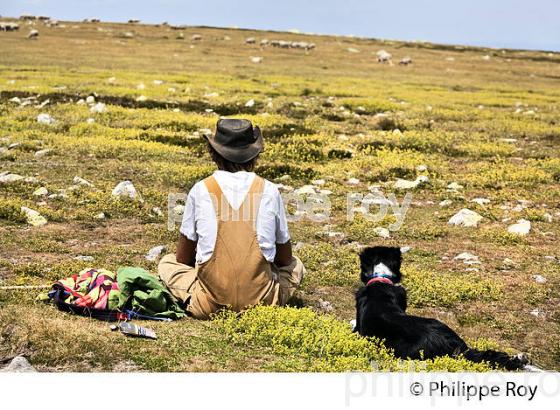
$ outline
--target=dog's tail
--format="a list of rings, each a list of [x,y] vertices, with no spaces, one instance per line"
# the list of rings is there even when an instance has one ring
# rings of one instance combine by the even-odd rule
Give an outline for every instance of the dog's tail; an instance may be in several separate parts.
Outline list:
[[[528,359],[523,353],[516,356],[510,356],[506,353],[493,350],[488,350],[482,351],[470,348],[463,352],[463,356],[468,360],[479,363],[482,362],[487,362],[495,368],[504,368],[507,370],[521,370],[528,363]]]

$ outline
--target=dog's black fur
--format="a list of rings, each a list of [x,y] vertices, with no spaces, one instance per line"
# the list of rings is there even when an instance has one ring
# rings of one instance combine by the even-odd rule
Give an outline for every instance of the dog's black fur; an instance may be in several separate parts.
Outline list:
[[[356,324],[355,331],[364,336],[374,336],[385,341],[385,345],[393,349],[396,356],[403,359],[429,359],[439,356],[456,356],[461,354],[467,359],[474,362],[486,361],[495,367],[510,370],[522,369],[527,362],[525,356],[511,357],[505,353],[492,350],[481,351],[469,348],[465,342],[451,329],[443,323],[435,319],[406,315],[407,301],[406,289],[399,285],[401,278],[401,263],[402,257],[400,248],[386,247],[371,247],[363,250],[360,255],[361,269],[361,279],[365,286],[373,274],[375,264],[382,263],[388,267],[394,275],[391,279],[394,284],[375,282],[358,290],[356,296]]]

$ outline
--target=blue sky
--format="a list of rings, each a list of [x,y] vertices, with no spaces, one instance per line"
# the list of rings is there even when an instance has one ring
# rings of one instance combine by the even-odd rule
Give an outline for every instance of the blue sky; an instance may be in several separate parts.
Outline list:
[[[106,21],[125,21],[130,18],[137,18],[145,22],[156,23],[166,21],[175,24],[203,25],[281,30],[297,29],[307,32],[406,40],[423,40],[442,43],[480,45],[499,47],[539,49],[560,51],[560,0],[316,0],[284,0],[280,1],[258,0],[0,0],[0,16],[17,16],[24,13],[48,15],[59,19],[80,20],[84,18],[98,17]]]

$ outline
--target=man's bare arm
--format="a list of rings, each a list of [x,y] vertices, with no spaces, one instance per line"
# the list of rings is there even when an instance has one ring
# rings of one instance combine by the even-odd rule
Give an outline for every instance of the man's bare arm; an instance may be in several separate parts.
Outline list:
[[[274,262],[278,267],[287,266],[291,264],[293,259],[291,241],[289,241],[284,244],[276,244],[276,254]]]
[[[188,238],[181,234],[178,241],[176,255],[177,262],[185,264],[194,267],[196,262],[196,252],[197,242],[189,240]]]

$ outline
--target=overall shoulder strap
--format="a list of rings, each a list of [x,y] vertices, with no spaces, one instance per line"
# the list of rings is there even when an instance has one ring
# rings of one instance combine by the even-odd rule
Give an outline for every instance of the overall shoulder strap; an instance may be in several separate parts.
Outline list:
[[[219,221],[223,215],[227,215],[230,211],[230,207],[218,183],[213,175],[208,177],[204,181],[205,185],[207,189],[213,204],[216,215],[217,220]]]
[[[264,189],[264,184],[265,180],[256,175],[241,207],[240,212],[244,215],[248,216],[255,226],[256,224],[256,220],[262,197]]]

